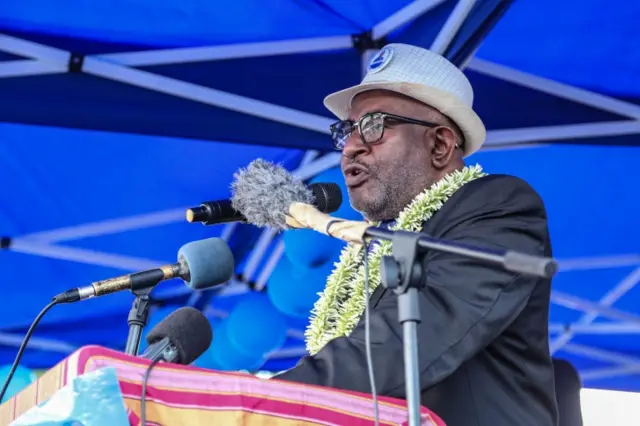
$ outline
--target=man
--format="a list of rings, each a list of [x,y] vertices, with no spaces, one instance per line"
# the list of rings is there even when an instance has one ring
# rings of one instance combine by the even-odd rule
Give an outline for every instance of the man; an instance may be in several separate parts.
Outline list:
[[[342,120],[331,127],[335,147],[343,151],[342,166],[352,206],[370,220],[395,229],[415,226],[431,236],[466,244],[513,250],[540,256],[551,256],[545,209],[540,198],[528,184],[514,177],[481,173],[465,166],[463,158],[477,151],[485,140],[485,127],[472,109],[473,90],[462,72],[442,57],[426,50],[406,45],[394,44],[385,47],[371,62],[367,76],[361,84],[326,97],[325,105]],[[421,403],[439,415],[448,426],[553,426],[557,424],[553,371],[548,342],[548,316],[551,281],[507,271],[456,255],[429,252],[423,260],[425,280],[420,302],[422,322],[418,326]],[[360,278],[337,280],[350,267],[337,265],[340,273],[329,279],[326,287],[344,285],[343,299],[331,295],[338,291],[326,291],[316,308],[325,310],[313,319],[310,337],[318,346],[294,368],[277,377],[281,379],[369,393],[371,389],[367,369],[364,316],[357,317],[351,327],[343,312],[363,312],[353,301]],[[402,328],[398,320],[397,296],[378,284],[370,298],[372,358],[377,394],[405,398]]]

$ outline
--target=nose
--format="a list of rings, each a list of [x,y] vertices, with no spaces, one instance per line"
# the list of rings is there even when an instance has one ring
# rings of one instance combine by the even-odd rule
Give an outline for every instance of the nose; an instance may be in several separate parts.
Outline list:
[[[370,147],[363,143],[361,139],[357,130],[354,130],[347,140],[343,149],[343,155],[348,158],[353,159],[369,151]]]

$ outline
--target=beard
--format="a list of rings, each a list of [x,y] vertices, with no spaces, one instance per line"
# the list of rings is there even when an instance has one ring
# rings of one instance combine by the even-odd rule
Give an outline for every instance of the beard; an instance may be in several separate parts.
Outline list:
[[[357,188],[348,188],[351,207],[369,220],[375,222],[395,219],[404,208],[422,191],[428,186],[425,169],[398,167],[390,167],[386,170],[393,170],[383,174],[379,168],[370,168],[367,181]]]

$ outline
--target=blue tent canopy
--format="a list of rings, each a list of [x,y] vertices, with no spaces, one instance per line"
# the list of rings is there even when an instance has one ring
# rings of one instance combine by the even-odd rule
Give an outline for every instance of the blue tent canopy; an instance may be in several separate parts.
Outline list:
[[[640,301],[640,232],[632,213],[638,209],[637,182],[631,171],[639,161],[640,87],[634,82],[640,62],[635,18],[640,5],[602,6],[596,1],[521,0],[517,2],[431,0],[274,2],[236,1],[223,8],[194,0],[105,2],[26,0],[0,5],[0,175],[4,184],[0,196],[0,235],[4,236],[0,257],[6,298],[0,317],[0,359],[10,362],[28,324],[55,293],[102,279],[175,261],[176,250],[185,242],[213,236],[226,237],[236,256],[237,279],[221,290],[192,294],[179,282],[162,283],[154,294],[159,302],[200,306],[218,323],[249,295],[251,287],[264,288],[282,253],[283,237],[247,225],[202,227],[184,222],[184,209],[205,200],[228,199],[233,172],[258,157],[280,163],[306,180],[336,165],[338,156],[331,152],[327,134],[332,119],[321,104],[325,94],[357,83],[371,54],[388,42],[404,42],[437,49],[465,69],[475,89],[475,107],[489,129],[486,148],[469,159],[493,173],[511,173],[527,179],[541,194],[548,208],[554,253],[563,266],[555,281],[550,323],[554,356],[567,358],[578,367],[587,386],[640,391],[640,314],[637,307]],[[53,309],[43,320],[24,359],[25,366],[48,368],[79,345],[94,343],[123,349],[132,295],[123,293]],[[287,317],[287,341],[261,368],[277,370],[292,366],[304,351],[302,336],[306,321]]]

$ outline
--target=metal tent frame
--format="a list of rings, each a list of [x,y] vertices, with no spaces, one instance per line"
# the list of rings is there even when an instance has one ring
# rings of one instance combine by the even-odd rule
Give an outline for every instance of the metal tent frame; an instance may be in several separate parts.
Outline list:
[[[136,69],[140,66],[221,60],[235,58],[329,51],[353,48],[353,39],[348,36],[217,46],[117,53],[79,57],[70,52],[0,33],[0,50],[30,59],[13,60],[0,63],[0,78],[62,73],[81,67],[81,72],[118,82],[327,134],[331,118],[312,114]],[[619,283],[613,283],[609,291],[597,304],[568,294],[553,292],[552,303],[585,313],[575,324],[550,324],[550,332],[556,335],[552,342],[552,354],[560,350],[609,363],[612,367],[581,372],[583,379],[611,377],[640,372],[640,357],[633,357],[571,343],[576,334],[640,334],[640,316],[610,308],[612,304],[640,282],[640,254],[634,253],[628,255],[560,260],[561,271],[636,266],[635,270]],[[640,106],[522,72],[477,58],[469,58],[464,65],[470,70],[578,103],[627,117],[624,121],[495,130],[488,132],[484,150],[512,149],[564,140],[640,134]],[[111,234],[184,221],[184,209],[180,208],[57,229],[19,236],[13,239],[10,250],[33,255],[118,268],[127,272],[156,267],[164,263],[153,259],[138,258],[71,247],[64,243],[85,237]],[[274,230],[264,230],[248,260],[242,278],[243,282],[255,281],[257,288],[263,287],[284,250],[282,241],[272,252],[263,268],[259,268],[267,248],[276,236]],[[380,40],[386,35],[439,5],[443,0],[418,0],[376,25],[371,31],[373,40]],[[444,52],[474,4],[473,0],[460,0],[433,43],[432,50]],[[339,164],[340,154],[332,153],[321,156],[318,152],[309,151],[294,174],[301,179],[307,179]],[[67,353],[76,349],[68,343],[32,337],[30,344],[37,349]],[[276,352],[270,356],[276,358],[299,356],[306,352],[303,346]],[[0,333],[0,345],[18,346],[23,337],[7,333]],[[232,282],[224,292],[241,293],[250,290],[241,282]],[[618,321],[612,324],[592,324],[600,316]],[[370,50],[362,54],[363,70],[374,51]],[[227,225],[222,238],[229,238],[234,230],[234,225]],[[189,303],[202,303],[203,294],[194,294]],[[291,336],[302,339],[301,333],[292,331]],[[210,311],[224,317],[224,312]]]

